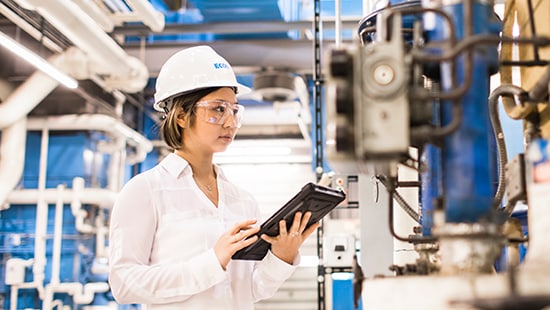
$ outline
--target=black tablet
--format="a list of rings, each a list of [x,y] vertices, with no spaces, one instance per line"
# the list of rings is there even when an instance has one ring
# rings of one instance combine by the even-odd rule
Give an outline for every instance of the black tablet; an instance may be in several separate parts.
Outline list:
[[[284,219],[289,230],[293,222],[295,213],[301,211],[303,215],[308,211],[312,211],[312,215],[308,223],[308,227],[313,224],[319,221],[345,199],[345,193],[342,191],[308,182],[299,192],[260,226],[260,230],[257,234],[258,240],[249,246],[238,251],[232,256],[233,259],[246,260],[262,260],[265,256],[270,248],[270,244],[259,237],[263,234],[276,237],[279,233],[279,222]]]

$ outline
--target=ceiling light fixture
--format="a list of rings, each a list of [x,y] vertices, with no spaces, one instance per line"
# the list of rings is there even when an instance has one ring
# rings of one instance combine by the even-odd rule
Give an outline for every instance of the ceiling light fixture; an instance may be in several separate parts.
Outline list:
[[[0,32],[0,44],[16,55],[20,57],[34,66],[59,82],[65,86],[69,88],[74,89],[78,87],[78,82],[74,79],[63,72],[48,62],[44,59],[25,47],[2,32]]]

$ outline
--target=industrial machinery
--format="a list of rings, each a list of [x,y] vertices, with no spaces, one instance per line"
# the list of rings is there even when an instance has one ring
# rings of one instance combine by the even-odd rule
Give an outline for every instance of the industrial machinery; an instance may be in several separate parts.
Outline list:
[[[370,309],[540,309],[550,306],[549,263],[550,246],[547,240],[550,219],[547,211],[550,206],[549,140],[550,26],[547,15],[550,10],[550,2],[540,0],[506,1],[502,19],[494,10],[494,0],[434,0],[430,1],[379,1],[379,7],[360,22],[357,43],[326,51],[328,107],[327,157],[337,172],[371,175],[376,182],[359,182],[361,191],[370,192],[375,187],[385,188],[388,232],[398,241],[409,243],[416,253],[416,260],[403,265],[389,264],[383,277],[366,271],[367,278],[362,283],[363,304]],[[522,123],[524,149],[508,162],[505,137],[499,113],[500,103],[509,117]],[[418,225],[409,227],[409,235],[398,234],[394,222],[394,201],[419,221]],[[412,186],[418,189],[418,201],[408,201],[399,194],[399,188]],[[399,173],[404,167],[416,169],[418,178],[412,182],[402,180]],[[491,76],[500,73],[500,85],[491,84]],[[384,231],[375,236],[360,235],[362,239],[383,238]],[[359,205],[367,213],[370,206]],[[368,262],[363,259],[362,266],[368,268]],[[362,253],[363,258],[375,253]]]

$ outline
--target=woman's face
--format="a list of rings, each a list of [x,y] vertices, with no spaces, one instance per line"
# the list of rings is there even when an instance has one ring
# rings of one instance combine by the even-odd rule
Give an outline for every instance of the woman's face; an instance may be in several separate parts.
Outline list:
[[[237,117],[234,113],[238,114],[244,112],[237,109],[237,102],[236,95],[232,88],[221,88],[200,99],[195,108],[195,118],[194,122],[181,120],[180,126],[184,126],[183,135],[183,143],[184,149],[199,151],[209,153],[221,152],[226,150],[233,140],[236,134],[238,127]]]

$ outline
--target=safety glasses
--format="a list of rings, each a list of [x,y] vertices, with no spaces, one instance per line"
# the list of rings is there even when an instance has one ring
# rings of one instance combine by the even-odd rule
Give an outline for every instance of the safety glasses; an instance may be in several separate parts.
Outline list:
[[[223,100],[204,100],[196,103],[196,107],[203,109],[202,113],[197,113],[198,118],[208,123],[214,124],[223,125],[227,119],[230,114],[232,116],[235,127],[239,128],[241,127],[244,114],[244,106],[238,104],[234,104]]]

